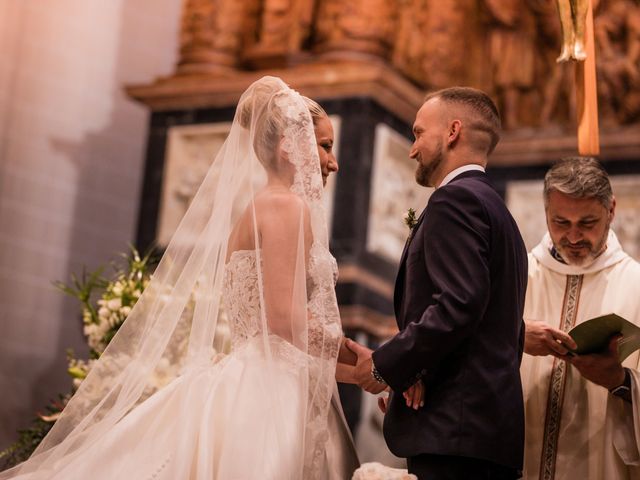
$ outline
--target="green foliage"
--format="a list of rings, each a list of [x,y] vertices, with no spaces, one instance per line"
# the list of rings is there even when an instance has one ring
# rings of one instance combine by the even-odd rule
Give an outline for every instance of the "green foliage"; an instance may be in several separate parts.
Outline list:
[[[29,427],[18,431],[18,440],[6,449],[0,452],[0,471],[9,468],[27,459],[33,452],[50,430],[70,397],[70,395],[60,395],[57,401],[53,401],[45,407],[46,414],[38,414]]]
[[[104,267],[100,267],[91,273],[84,268],[80,277],[72,274],[70,284],[54,282],[55,286],[62,292],[75,298],[79,301],[82,313],[83,330],[90,348],[90,360],[77,359],[72,350],[67,350],[68,367],[67,371],[73,380],[73,392],[88,374],[93,364],[115,335],[135,304],[150,280],[151,272],[157,263],[157,258],[150,253],[142,257],[134,247],[130,247],[130,254],[121,254],[121,262],[111,262],[112,274],[108,277],[103,276]],[[70,392],[45,407],[46,414],[38,414],[29,428],[18,431],[18,440],[5,450],[0,452],[0,469],[9,468],[27,459],[33,452],[52,427],[71,396]]]

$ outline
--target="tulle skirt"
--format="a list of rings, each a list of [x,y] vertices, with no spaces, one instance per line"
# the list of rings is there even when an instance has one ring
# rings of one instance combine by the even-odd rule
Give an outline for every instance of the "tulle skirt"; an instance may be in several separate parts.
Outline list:
[[[20,475],[19,479],[111,480],[116,479],[157,480],[191,480],[302,479],[304,466],[305,425],[304,421],[308,386],[305,382],[306,374],[292,358],[275,356],[274,361],[266,361],[258,345],[249,345],[204,368],[194,369],[183,374],[135,408],[98,441],[60,460],[58,464],[32,474]],[[336,391],[331,405],[327,426],[329,436],[321,479],[349,479],[358,465],[354,447],[339,404]]]

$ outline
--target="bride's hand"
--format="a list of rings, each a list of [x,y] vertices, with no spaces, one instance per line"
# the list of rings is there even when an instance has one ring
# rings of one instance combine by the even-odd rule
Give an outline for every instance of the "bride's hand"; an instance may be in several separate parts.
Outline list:
[[[347,338],[343,336],[340,345],[338,355],[338,362],[343,364],[355,366],[357,363],[357,355],[346,346]]]
[[[388,394],[389,389],[387,389],[385,394],[378,397],[378,406],[382,413],[385,414],[387,413],[389,398],[389,392]]]
[[[336,369],[336,381],[340,383],[357,384],[355,377],[355,366],[357,363],[357,355],[346,346],[347,338],[343,336],[341,340],[338,355]]]

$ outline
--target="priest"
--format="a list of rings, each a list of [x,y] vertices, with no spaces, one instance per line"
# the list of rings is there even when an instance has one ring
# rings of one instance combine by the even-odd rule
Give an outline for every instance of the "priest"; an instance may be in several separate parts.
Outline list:
[[[637,350],[621,363],[618,357],[619,334],[610,338],[606,349],[596,354],[574,355],[570,350],[577,347],[567,332],[573,327],[591,318],[613,312],[636,324],[640,324],[640,265],[624,252],[610,226],[615,214],[615,200],[607,174],[596,159],[583,157],[562,159],[550,169],[545,177],[543,191],[548,232],[529,255],[529,274],[524,315],[526,325],[525,352],[521,367],[525,406],[526,427],[524,479],[587,480],[640,478],[640,394],[639,355]]]

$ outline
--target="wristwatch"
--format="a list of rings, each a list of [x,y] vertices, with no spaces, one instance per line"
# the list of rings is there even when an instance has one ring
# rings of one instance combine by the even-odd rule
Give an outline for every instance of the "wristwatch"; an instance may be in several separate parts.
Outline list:
[[[609,390],[610,393],[632,404],[631,383],[631,376],[629,370],[625,367],[625,376],[624,380],[622,384]]]
[[[387,385],[385,381],[380,374],[373,363],[372,362],[372,367],[371,374],[375,380],[379,383]]]

